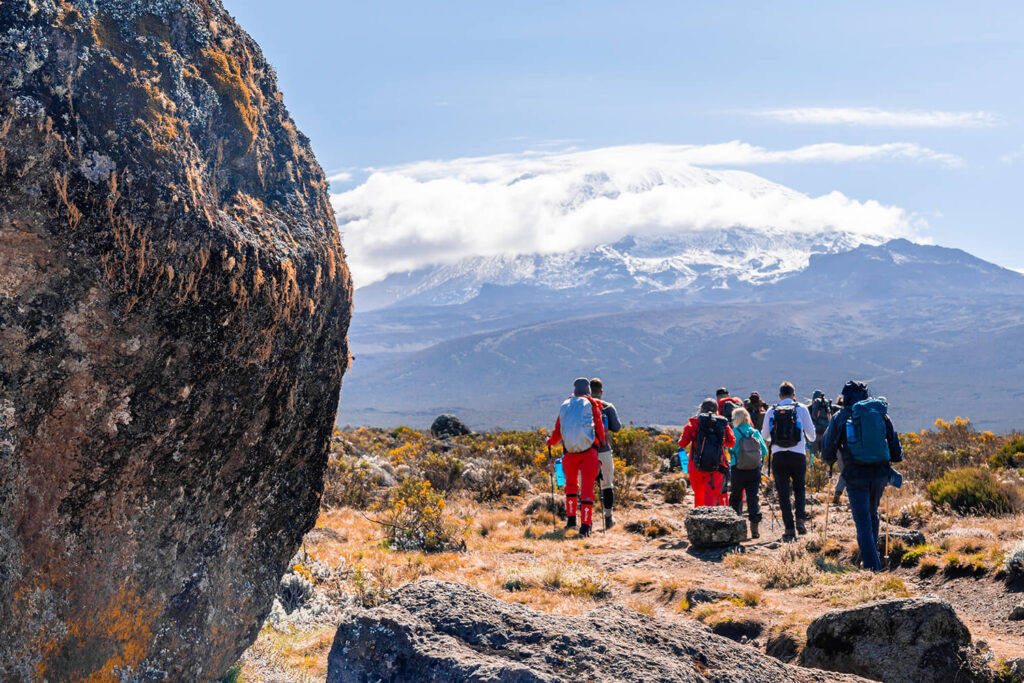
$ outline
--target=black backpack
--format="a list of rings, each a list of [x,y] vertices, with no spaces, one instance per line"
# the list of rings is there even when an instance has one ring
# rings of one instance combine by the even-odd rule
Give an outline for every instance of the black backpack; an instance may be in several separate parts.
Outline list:
[[[813,400],[809,411],[815,427],[818,431],[822,431],[828,427],[832,413],[832,408],[831,401],[824,397],[818,397]]]
[[[719,472],[722,466],[725,433],[728,422],[724,417],[709,413],[705,413],[698,416],[698,428],[692,451],[691,458],[695,465],[697,470],[703,472]]]
[[[728,400],[722,404],[721,411],[721,415],[731,422],[734,410],[738,407],[737,403],[732,399]]]
[[[771,431],[771,440],[773,445],[783,448],[789,448],[797,445],[801,442],[802,436],[797,417],[797,403],[786,405],[778,405],[774,407],[773,420]]]

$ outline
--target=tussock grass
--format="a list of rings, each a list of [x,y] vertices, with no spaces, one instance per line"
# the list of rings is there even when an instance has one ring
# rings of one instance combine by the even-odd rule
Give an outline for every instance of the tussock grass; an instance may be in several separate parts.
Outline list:
[[[503,589],[512,592],[534,589],[540,589],[577,597],[583,597],[595,600],[604,600],[611,596],[611,581],[607,574],[584,562],[559,560],[539,565],[513,568],[508,571],[501,584]]]

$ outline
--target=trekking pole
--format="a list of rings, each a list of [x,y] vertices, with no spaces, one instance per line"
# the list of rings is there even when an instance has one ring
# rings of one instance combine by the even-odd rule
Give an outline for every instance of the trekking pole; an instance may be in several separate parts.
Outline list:
[[[885,555],[888,561],[889,553],[889,537],[891,509],[891,501],[887,499],[886,506],[886,525],[885,548]]]
[[[551,445],[548,446],[549,466],[549,476],[551,496],[551,509],[553,529],[553,533],[557,533],[557,510],[555,502],[555,497],[554,464],[552,460]]]
[[[831,475],[828,481],[828,486],[826,486],[826,509],[824,527],[822,542],[823,550],[827,542],[827,537],[829,518],[829,514],[831,506],[830,502],[827,496],[828,490],[831,484]]]

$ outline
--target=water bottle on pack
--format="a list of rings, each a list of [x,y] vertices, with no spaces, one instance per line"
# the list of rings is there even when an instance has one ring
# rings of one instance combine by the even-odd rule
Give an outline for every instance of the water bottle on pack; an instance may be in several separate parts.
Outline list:
[[[558,458],[555,462],[555,474],[556,482],[558,487],[564,487],[566,481],[564,471],[562,464],[562,459]]]

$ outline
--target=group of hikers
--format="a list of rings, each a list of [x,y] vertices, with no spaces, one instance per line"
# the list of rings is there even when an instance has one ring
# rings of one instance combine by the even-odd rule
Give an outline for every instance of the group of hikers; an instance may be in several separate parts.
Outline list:
[[[831,504],[838,505],[846,490],[864,568],[878,571],[882,567],[877,547],[879,532],[879,505],[886,485],[900,486],[902,479],[890,466],[902,460],[902,450],[884,397],[871,398],[866,383],[850,380],[833,403],[822,391],[815,391],[808,407],[798,402],[794,385],[786,380],[779,386],[777,403],[769,406],[756,391],[745,401],[732,396],[724,386],[700,404],[696,414],[688,420],[679,439],[679,454],[670,469],[686,469],[694,495],[694,507],[728,505],[741,515],[745,499],[751,538],[758,539],[761,520],[760,492],[765,470],[774,485],[784,526],[782,541],[792,541],[806,533],[806,478],[809,458],[819,457],[831,468],[838,462],[841,468]],[[566,494],[566,528],[576,528],[578,515],[580,536],[588,536],[593,526],[594,486],[600,481],[606,529],[614,525],[614,487],[613,434],[623,428],[614,405],[603,399],[603,383],[599,378],[574,380],[573,395],[563,403],[547,446],[563,445],[563,456],[550,464]]]

